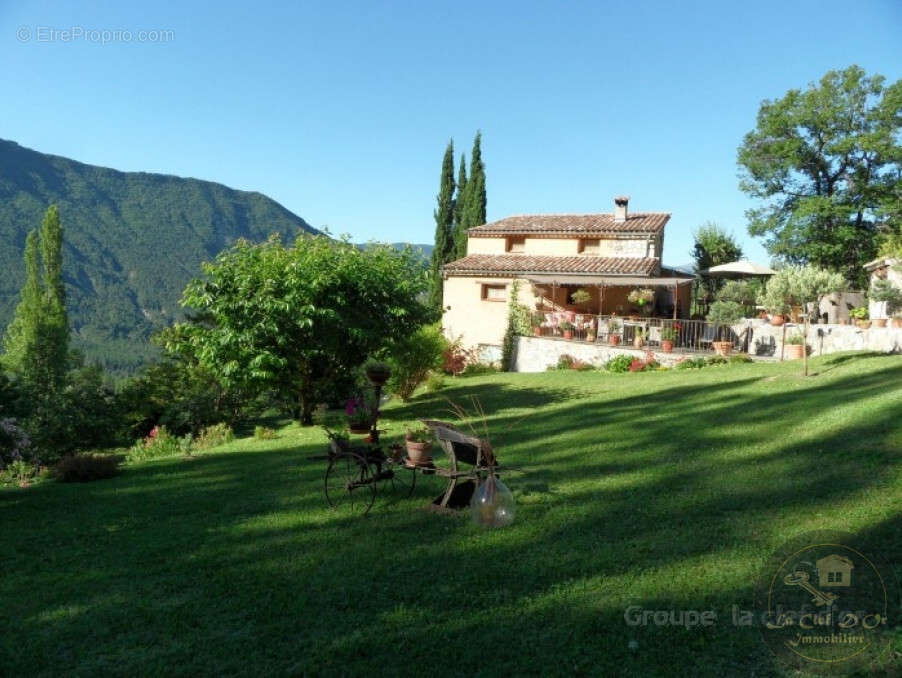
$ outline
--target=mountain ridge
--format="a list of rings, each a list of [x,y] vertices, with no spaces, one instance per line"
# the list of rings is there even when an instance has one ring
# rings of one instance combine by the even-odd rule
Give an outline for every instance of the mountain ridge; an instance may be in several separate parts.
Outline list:
[[[200,265],[240,238],[259,242],[275,232],[288,242],[301,233],[319,233],[310,224],[261,192],[235,189],[212,181],[153,172],[129,172],[85,163],[62,156],[38,152],[0,138],[0,328],[5,328],[12,317],[24,278],[23,248],[28,231],[38,226],[48,205],[58,204],[64,231],[64,272],[74,347],[81,349],[87,357],[118,373],[129,372],[157,354],[148,341],[153,332],[185,315],[177,303],[187,281],[201,273]]]

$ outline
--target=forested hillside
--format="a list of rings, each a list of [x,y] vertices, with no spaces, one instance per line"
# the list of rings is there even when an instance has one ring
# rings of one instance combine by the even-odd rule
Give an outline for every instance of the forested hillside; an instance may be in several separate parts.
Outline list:
[[[289,242],[301,231],[316,232],[306,221],[260,193],[239,191],[211,182],[157,174],[122,172],[33,151],[0,139],[0,326],[5,329],[15,308],[24,276],[23,251],[27,231],[39,225],[49,204],[58,204],[64,231],[64,277],[74,346],[117,374],[130,371],[156,353],[147,340],[153,331],[182,316],[178,301],[187,281],[200,273],[200,265],[239,238],[259,241],[276,232]]]

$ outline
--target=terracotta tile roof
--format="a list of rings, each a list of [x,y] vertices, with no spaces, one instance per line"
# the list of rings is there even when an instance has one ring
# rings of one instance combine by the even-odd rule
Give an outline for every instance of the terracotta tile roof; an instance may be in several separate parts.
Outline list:
[[[630,213],[624,222],[616,222],[612,213],[579,215],[571,214],[529,215],[513,216],[469,229],[468,234],[474,237],[487,237],[505,234],[571,234],[588,235],[618,233],[657,233],[663,230],[670,217],[670,213]]]
[[[659,269],[659,261],[655,258],[603,257],[583,256],[534,256],[514,254],[497,255],[485,254],[473,254],[444,265],[444,271],[451,273],[568,273],[640,275],[655,275]]]

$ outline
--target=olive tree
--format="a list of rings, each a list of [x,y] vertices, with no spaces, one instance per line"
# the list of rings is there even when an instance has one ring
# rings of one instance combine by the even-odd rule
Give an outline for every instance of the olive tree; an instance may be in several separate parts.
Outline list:
[[[759,303],[773,313],[779,314],[786,313],[793,306],[802,306],[809,303],[819,304],[823,296],[844,289],[847,284],[842,275],[813,265],[792,265],[780,270],[770,278],[758,299]]]
[[[317,402],[335,398],[334,385],[341,382],[370,355],[414,331],[433,315],[423,300],[428,287],[428,273],[410,248],[399,252],[387,246],[358,247],[345,240],[337,241],[327,237],[303,235],[291,246],[285,246],[275,237],[260,245],[241,241],[204,266],[205,277],[188,283],[181,303],[197,312],[197,318],[170,331],[164,343],[170,351],[193,354],[198,363],[218,377],[226,386],[275,390],[289,397],[295,415],[304,425],[312,424],[312,412]]]

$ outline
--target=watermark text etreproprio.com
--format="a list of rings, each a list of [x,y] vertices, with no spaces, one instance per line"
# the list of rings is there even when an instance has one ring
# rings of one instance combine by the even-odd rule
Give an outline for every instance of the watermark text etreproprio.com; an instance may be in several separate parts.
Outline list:
[[[154,29],[144,30],[89,28],[82,26],[74,26],[63,28],[42,25],[35,26],[20,26],[16,33],[17,41],[24,43],[28,42],[47,43],[65,43],[84,42],[104,45],[116,43],[168,43],[175,41],[175,32],[171,29]]]

